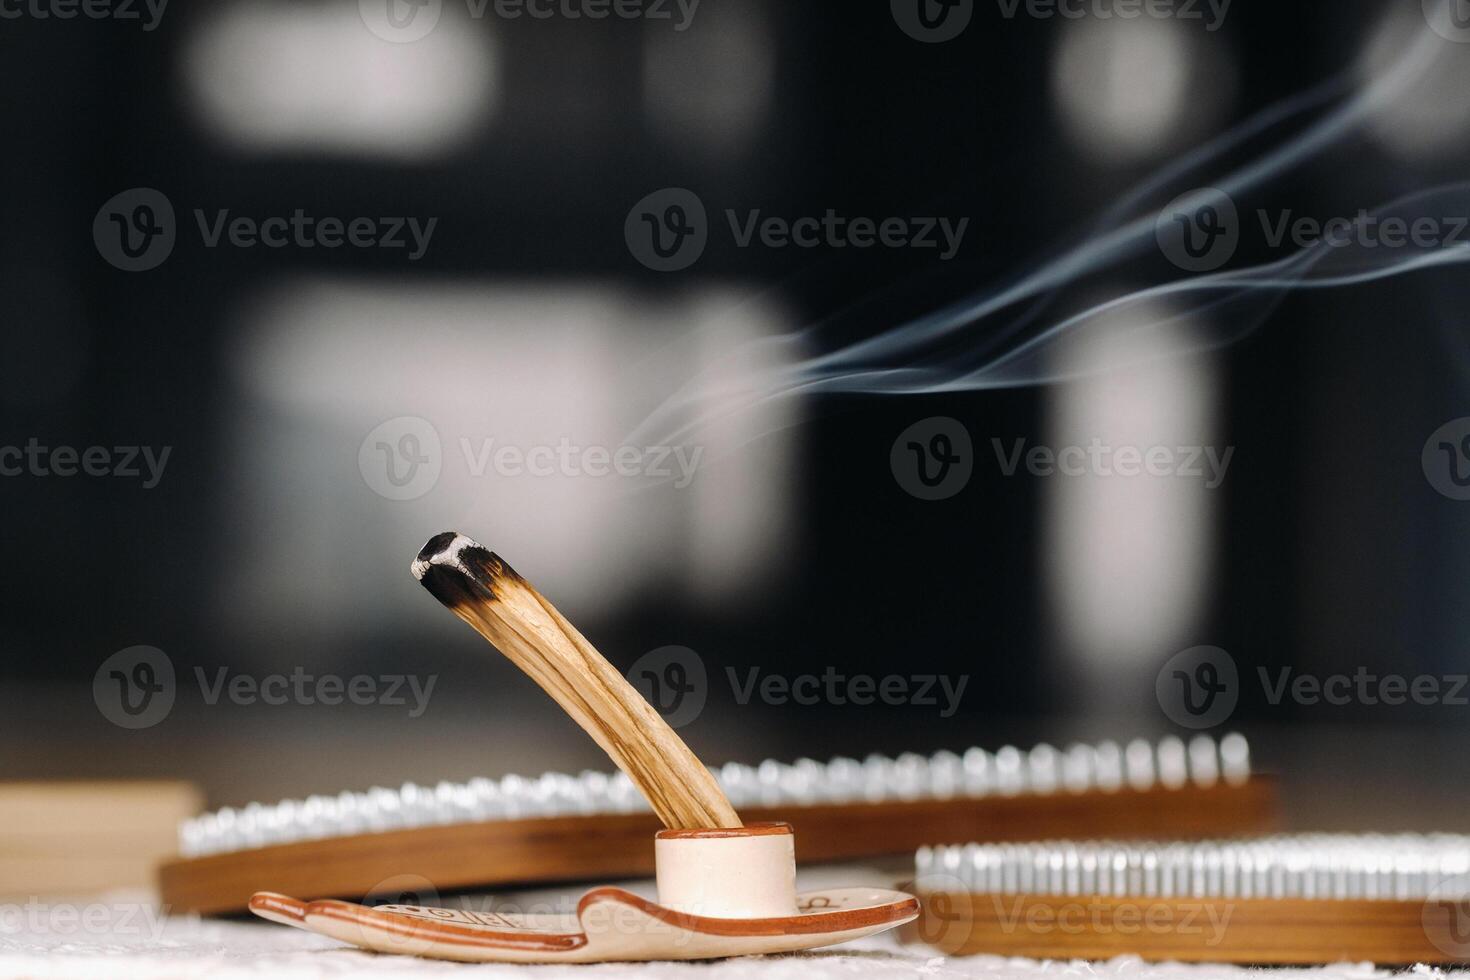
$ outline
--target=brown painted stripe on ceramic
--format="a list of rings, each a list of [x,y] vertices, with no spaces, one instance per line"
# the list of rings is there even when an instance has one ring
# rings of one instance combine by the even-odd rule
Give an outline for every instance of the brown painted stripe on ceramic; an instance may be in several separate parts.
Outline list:
[[[587,891],[578,903],[579,917],[588,905],[603,901],[611,901],[632,907],[650,917],[682,930],[720,936],[763,936],[835,933],[904,922],[917,916],[920,910],[918,900],[907,895],[899,901],[852,909],[837,909],[807,912],[793,916],[755,919],[730,919],[706,917],[672,910],[617,887],[606,886]],[[798,899],[811,899],[814,893],[803,893]]]
[[[793,835],[792,826],[787,822],[771,821],[772,822],[749,823],[740,828],[664,829],[655,835],[658,840],[703,839],[784,835]]]

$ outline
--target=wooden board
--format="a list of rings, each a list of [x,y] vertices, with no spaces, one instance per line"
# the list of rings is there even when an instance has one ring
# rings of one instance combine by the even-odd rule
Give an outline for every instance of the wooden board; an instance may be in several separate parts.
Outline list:
[[[653,873],[653,836],[662,826],[651,813],[487,821],[300,842],[168,862],[159,871],[162,899],[174,912],[229,913],[243,911],[256,891],[282,892],[305,899],[346,898],[360,900],[392,877],[409,875],[428,880],[439,893],[533,883],[649,876]],[[791,807],[775,811],[747,807],[742,814],[747,822],[786,821],[795,826],[798,862],[830,861],[909,853],[925,844],[1034,839],[1051,837],[1194,838],[1262,833],[1275,829],[1277,812],[1274,782],[1257,776],[1244,784],[1072,794]]]
[[[1381,964],[1448,963],[1470,961],[1470,903],[1348,900],[1043,896],[921,892],[922,915],[901,934],[905,941],[925,944],[949,955],[985,954],[1034,958],[1103,959],[1132,954],[1150,961],[1214,962],[1297,965],[1366,960]]]
[[[0,898],[84,894],[119,888],[147,888],[152,884],[158,863],[176,851],[178,824],[196,813],[202,804],[202,795],[192,784],[174,781],[115,781],[0,782]]]

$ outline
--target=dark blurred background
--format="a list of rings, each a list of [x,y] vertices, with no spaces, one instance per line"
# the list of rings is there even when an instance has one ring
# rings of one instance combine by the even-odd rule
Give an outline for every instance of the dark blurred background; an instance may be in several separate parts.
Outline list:
[[[958,38],[930,45],[905,34],[887,5],[705,0],[683,20],[506,17],[446,0],[427,36],[386,38],[368,3],[210,0],[128,20],[16,16],[1,23],[0,445],[170,449],[161,478],[20,473],[0,478],[4,773],[8,777],[178,776],[200,782],[213,806],[370,786],[609,765],[549,699],[414,584],[407,564],[433,532],[458,528],[501,552],[621,668],[668,644],[696,651],[708,702],[680,731],[708,763],[1189,734],[1161,709],[1154,680],[1171,655],[1202,643],[1230,652],[1242,680],[1228,728],[1251,734],[1258,762],[1286,776],[1293,822],[1311,827],[1465,829],[1458,762],[1468,744],[1463,704],[1271,704],[1257,671],[1452,677],[1467,671],[1469,503],[1438,491],[1420,461],[1431,432],[1470,412],[1465,273],[1452,265],[1356,286],[1289,293],[1261,321],[1204,328],[1241,339],[1062,382],[914,395],[810,394],[723,416],[695,438],[707,454],[689,486],[610,477],[476,474],[464,446],[616,445],[695,374],[737,370],[752,349],[781,363],[873,335],[1014,276],[1084,237],[1100,212],[1180,154],[1294,94],[1337,78],[1347,100],[1426,25],[1416,2],[1235,3],[1213,31],[1205,20],[1033,17],[982,1]],[[1438,62],[1409,97],[1239,203],[1243,214],[1349,215],[1418,189],[1462,179],[1470,158],[1470,46],[1443,39]],[[969,218],[960,250],[738,247],[726,212]],[[1225,479],[1004,474],[993,445],[1086,445],[1094,436],[1115,445],[1234,447]],[[426,248],[207,246],[194,214],[438,219]],[[728,678],[771,675],[969,676],[958,706],[740,703]],[[437,680],[422,714],[391,704],[210,703],[198,679],[407,673]],[[709,246],[689,269],[654,272],[629,251],[624,222],[637,201],[667,186],[691,189],[709,210]],[[899,433],[930,417],[955,418],[972,437],[973,475],[957,494],[930,501],[907,492],[889,457]],[[135,188],[155,188],[173,205],[177,242],[156,268],[126,272],[101,255],[93,224],[109,199]],[[94,680],[107,657],[139,644],[167,653],[177,693],[166,719],[131,731],[99,711]],[[412,499],[391,499],[369,465],[407,417],[428,421],[440,476]],[[1104,296],[1180,276],[1156,251],[1066,286],[1039,316],[1055,321]],[[1083,339],[1047,354],[1059,379],[1100,354]],[[1267,249],[1247,216],[1241,259]],[[1290,138],[1286,122],[1261,134],[1253,153]],[[953,344],[983,346],[990,326],[979,322]],[[799,344],[759,342],[821,324]]]

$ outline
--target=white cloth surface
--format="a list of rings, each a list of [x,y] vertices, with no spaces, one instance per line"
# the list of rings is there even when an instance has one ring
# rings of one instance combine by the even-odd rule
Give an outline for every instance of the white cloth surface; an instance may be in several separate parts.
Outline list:
[[[888,934],[830,949],[782,956],[747,957],[700,963],[605,964],[582,966],[467,965],[359,951],[324,937],[268,923],[223,922],[176,917],[147,920],[137,913],[118,930],[119,913],[106,926],[95,912],[88,927],[66,918],[55,928],[6,929],[0,936],[0,977],[167,980],[203,977],[296,980],[344,977],[519,977],[523,980],[686,980],[818,980],[830,977],[851,980],[873,977],[972,978],[1003,980],[1050,977],[1116,977],[1131,980],[1192,980],[1196,978],[1245,978],[1284,973],[1307,980],[1359,980],[1392,975],[1367,964],[1342,964],[1310,970],[1272,971],[1208,965],[1148,964],[1127,956],[1104,963],[1031,961],[988,956],[951,958],[900,945]],[[1439,972],[1419,967],[1417,975],[1438,976]]]
[[[138,903],[98,901],[89,903],[38,903],[24,916],[10,916],[0,933],[0,977],[168,980],[205,976],[226,978],[267,977],[297,980],[351,976],[383,977],[518,976],[543,980],[578,977],[584,980],[630,980],[652,978],[799,980],[904,976],[998,980],[1044,977],[1115,977],[1146,980],[1257,976],[1285,972],[1316,980],[1348,980],[1391,975],[1366,964],[1344,964],[1302,971],[1268,971],[1206,965],[1148,964],[1127,956],[1104,963],[1031,961],[996,957],[941,957],[919,948],[901,946],[889,935],[868,938],[836,949],[781,956],[749,957],[702,963],[610,964],[583,966],[466,965],[359,951],[327,938],[268,923],[226,922],[148,915]]]
[[[1358,980],[1394,976],[1369,964],[1339,964],[1315,969],[1267,970],[1218,965],[1150,964],[1128,956],[1105,962],[1036,961],[991,956],[943,957],[924,947],[901,945],[892,932],[828,949],[795,954],[685,963],[566,965],[461,964],[404,956],[374,954],[304,931],[262,921],[216,920],[163,915],[150,895],[121,893],[81,900],[34,899],[24,902],[0,902],[0,979],[171,980],[201,977],[306,979],[348,977],[517,977],[523,980],[808,980],[861,980],[880,977],[918,977],[936,980],[1029,980],[1033,978],[1125,978],[1129,980],[1228,980],[1281,976],[1296,980]],[[870,869],[802,869],[798,887],[813,888],[843,880],[851,884],[874,879]],[[1420,966],[1411,973],[1427,978],[1450,975]],[[517,892],[519,900],[564,892]],[[651,882],[633,884],[634,890],[652,894]]]

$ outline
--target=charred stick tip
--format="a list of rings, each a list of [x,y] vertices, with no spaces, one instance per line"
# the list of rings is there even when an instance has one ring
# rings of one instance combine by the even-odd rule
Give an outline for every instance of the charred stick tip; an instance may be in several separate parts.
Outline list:
[[[498,557],[471,538],[453,531],[447,531],[436,535],[427,542],[411,565],[411,572],[429,592],[450,608],[472,601],[486,601],[495,599],[495,582],[504,576],[515,574]]]

